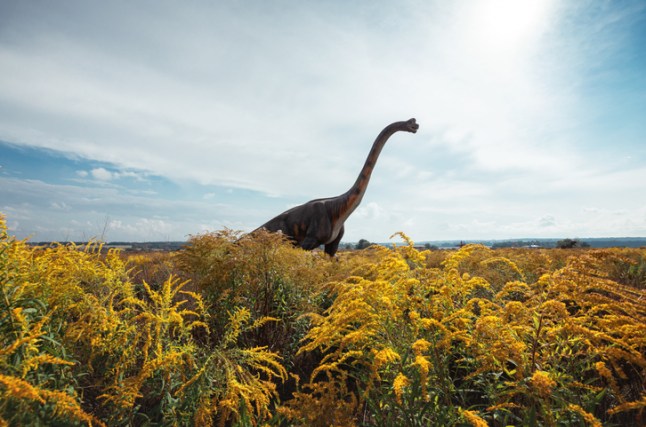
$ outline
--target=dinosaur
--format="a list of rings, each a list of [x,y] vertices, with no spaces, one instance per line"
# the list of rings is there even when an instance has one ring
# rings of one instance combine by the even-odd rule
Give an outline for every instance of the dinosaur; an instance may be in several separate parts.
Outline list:
[[[392,123],[383,129],[374,142],[363,167],[353,186],[346,192],[336,197],[316,199],[290,209],[273,218],[254,231],[262,229],[272,232],[281,232],[293,241],[295,245],[307,250],[312,250],[324,244],[324,252],[331,256],[335,255],[344,232],[344,223],[351,214],[359,205],[365,193],[373,170],[379,155],[386,142],[395,132],[402,131],[416,133],[419,127],[415,119],[411,118],[410,120]]]

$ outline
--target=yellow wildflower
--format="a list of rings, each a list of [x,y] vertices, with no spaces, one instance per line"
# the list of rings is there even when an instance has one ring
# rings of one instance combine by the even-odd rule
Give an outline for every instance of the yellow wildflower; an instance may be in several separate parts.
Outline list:
[[[400,355],[390,347],[386,347],[375,353],[372,367],[375,372],[381,367],[386,364],[394,362],[400,360]]]
[[[595,362],[595,368],[601,377],[605,379],[610,386],[613,391],[617,392],[618,388],[617,383],[612,372],[606,365],[603,361]]]
[[[430,361],[425,357],[421,355],[417,355],[415,359],[414,365],[418,366],[420,370],[422,386],[426,383],[426,379],[428,378],[428,374],[432,365]]]
[[[578,405],[574,404],[569,404],[568,409],[579,414],[587,423],[593,427],[602,427],[602,423],[593,415],[586,411]]]
[[[504,317],[507,321],[518,321],[527,317],[528,313],[527,307],[522,303],[518,301],[511,301],[506,303],[503,309]]]
[[[517,404],[512,402],[506,402],[500,404],[491,406],[486,408],[486,410],[490,412],[495,411],[501,409],[515,408],[519,408],[521,406]]]
[[[40,395],[40,390],[24,380],[11,376],[0,374],[0,384],[4,385],[6,389],[3,393],[5,399],[9,397],[19,399],[25,399],[39,402],[43,404],[45,403],[44,399]]]
[[[540,310],[543,314],[543,315],[552,317],[556,319],[565,318],[569,315],[567,311],[566,306],[563,302],[554,300],[548,300],[541,305]]]
[[[641,400],[631,402],[627,402],[619,405],[612,409],[608,410],[608,414],[615,414],[619,412],[622,412],[635,409],[641,409],[646,408],[646,396],[643,396]]]
[[[431,343],[424,339],[419,339],[413,343],[411,347],[416,355],[420,355],[424,352],[428,351],[431,345]]]
[[[478,415],[477,415],[476,411],[465,410],[461,410],[461,413],[464,418],[474,427],[488,427],[488,423]]]
[[[573,381],[569,384],[573,387],[575,387],[596,392],[600,392],[605,387],[599,387],[588,384],[585,384],[578,381]]]
[[[607,367],[603,361],[600,361],[595,363],[595,368],[600,375],[604,378],[609,381],[613,381],[613,377],[612,373]]]
[[[396,396],[396,400],[398,404],[402,405],[402,397],[404,392],[404,388],[410,385],[410,381],[403,373],[399,373],[393,382],[393,388]]]
[[[228,327],[223,340],[223,345],[226,346],[232,344],[236,342],[243,329],[244,325],[248,323],[251,317],[250,311],[246,308],[242,307],[243,308],[236,308],[234,311],[229,313],[229,322]]]
[[[446,332],[446,328],[442,323],[435,319],[429,318],[421,318],[420,321],[421,325],[426,329],[430,330],[432,326],[444,331],[442,332]]]
[[[544,371],[537,370],[534,373],[530,381],[533,388],[537,391],[540,396],[545,397],[549,396],[552,390],[556,383],[553,379],[551,379],[548,373]]]
[[[420,316],[419,312],[415,310],[411,310],[408,315],[410,320],[414,322],[415,322],[420,319],[421,316]]]
[[[53,404],[54,412],[58,417],[68,417],[75,420],[87,423],[90,426],[96,425],[105,427],[106,425],[101,421],[92,415],[85,412],[74,398],[65,392],[61,391],[42,390],[41,393],[47,400],[51,404]]]
[[[430,397],[427,392],[427,385],[429,372],[432,365],[430,361],[425,357],[420,354],[418,354],[415,358],[413,365],[417,366],[419,370],[420,374],[420,378],[421,388],[422,395],[425,401],[429,401]]]
[[[203,396],[199,400],[198,406],[193,418],[194,425],[197,426],[211,427],[213,424],[213,412],[215,412],[215,408],[216,406],[212,400]]]
[[[28,359],[24,363],[22,367],[23,369],[22,373],[23,379],[30,370],[37,368],[42,364],[49,363],[47,364],[64,365],[72,366],[75,364],[73,362],[67,361],[53,356],[49,354],[43,354]]]

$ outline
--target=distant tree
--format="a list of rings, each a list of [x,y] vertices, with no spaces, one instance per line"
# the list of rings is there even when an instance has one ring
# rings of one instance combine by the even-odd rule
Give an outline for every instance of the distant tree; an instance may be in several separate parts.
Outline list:
[[[576,240],[568,238],[562,240],[560,240],[556,242],[556,247],[562,249],[567,249],[574,248],[577,244]]]
[[[433,245],[429,243],[425,243],[424,248],[428,250],[435,250],[440,249],[435,245]]]
[[[370,246],[371,244],[372,243],[365,239],[360,239],[357,244],[356,243],[355,249],[359,250],[364,249]]]
[[[574,239],[566,238],[567,239],[560,240],[556,242],[556,247],[559,248],[563,249],[580,248],[590,247],[590,244],[583,242],[578,239]]]

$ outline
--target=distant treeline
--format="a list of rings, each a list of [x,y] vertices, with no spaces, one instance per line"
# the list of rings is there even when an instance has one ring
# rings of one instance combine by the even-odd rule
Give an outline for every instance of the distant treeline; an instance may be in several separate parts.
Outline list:
[[[183,241],[170,241],[166,242],[109,242],[103,244],[104,249],[117,248],[126,251],[148,252],[153,251],[176,251],[181,249],[188,243]],[[72,243],[78,246],[85,246],[89,243],[85,241],[81,241],[77,242],[28,242],[32,246],[40,246],[44,247],[61,244],[64,245]]]
[[[582,246],[596,248],[605,248],[620,247],[633,248],[646,247],[646,237],[625,237],[621,238],[586,238],[564,239],[553,238],[545,239],[520,239],[498,240],[472,240],[438,241],[420,242],[421,245],[428,244],[441,248],[454,247],[458,247],[466,243],[479,243],[494,248],[525,247],[531,247],[552,248],[559,247],[559,244],[569,240],[579,242]]]
[[[415,242],[419,246],[433,249],[438,248],[444,249],[460,247],[468,243],[477,243],[493,248],[528,247],[552,248],[561,247],[560,243],[570,240],[578,242],[577,247],[607,248],[618,247],[633,248],[646,247],[646,237],[625,237],[623,238],[591,238],[559,239],[555,238],[535,239],[484,240],[462,240],[428,241]],[[125,251],[137,251],[141,252],[156,251],[176,251],[181,249],[188,243],[183,241],[153,242],[135,242],[117,241],[105,243],[103,248],[118,248]],[[363,238],[357,243],[342,243],[342,247],[346,249],[361,249],[372,244]],[[49,246],[53,244],[64,244],[73,243],[78,246],[85,246],[88,242],[28,242],[33,246]],[[377,243],[384,246],[390,247],[392,243]]]

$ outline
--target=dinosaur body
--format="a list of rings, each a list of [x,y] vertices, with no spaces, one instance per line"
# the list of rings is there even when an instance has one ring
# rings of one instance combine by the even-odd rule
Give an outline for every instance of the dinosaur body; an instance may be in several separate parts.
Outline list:
[[[350,215],[359,205],[364,195],[379,154],[390,136],[399,131],[415,133],[419,127],[414,118],[406,121],[392,123],[382,130],[376,139],[361,171],[353,186],[346,192],[336,197],[316,199],[290,209],[270,220],[260,227],[273,232],[280,231],[294,241],[295,244],[306,250],[312,250],[324,244],[326,254],[333,256],[336,252],[344,232],[344,223]]]

